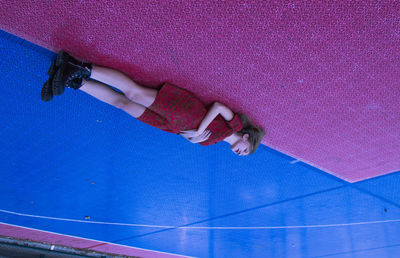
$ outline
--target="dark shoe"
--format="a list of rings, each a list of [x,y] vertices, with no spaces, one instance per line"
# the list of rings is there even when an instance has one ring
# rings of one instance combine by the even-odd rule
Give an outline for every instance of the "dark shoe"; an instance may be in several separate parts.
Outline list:
[[[53,97],[52,86],[52,82],[57,69],[56,64],[56,60],[53,60],[49,69],[47,73],[50,77],[49,78],[44,84],[41,91],[41,97],[42,101],[46,102],[51,100]]]
[[[85,62],[84,62],[73,57],[70,54],[63,50],[61,50],[58,55],[56,61],[56,66],[59,67],[63,64],[61,63],[69,62],[73,63],[73,64],[82,66],[86,67],[87,66],[91,66],[91,63]]]
[[[87,65],[83,65],[83,66],[75,64],[69,61],[62,63],[60,67],[57,71],[55,75],[53,80],[52,85],[53,94],[58,96],[63,94],[65,87],[76,89],[80,88],[82,83],[82,79],[88,79],[91,74],[91,68],[92,68],[91,64]]]
[[[50,77],[44,84],[41,91],[41,97],[42,101],[46,102],[51,100],[53,98],[52,85],[52,80]]]
[[[52,62],[49,69],[48,69],[47,73],[49,76],[49,78],[44,84],[41,91],[41,97],[42,101],[46,102],[50,101],[53,97],[53,93],[52,86],[54,76],[61,65],[63,61],[70,61],[74,62],[79,63],[79,61],[75,59],[66,52],[62,50],[63,51],[60,51],[56,59],[52,61]],[[73,81],[72,83],[73,83],[77,84],[78,82]]]
[[[67,62],[71,62],[71,63],[83,66],[88,66],[92,65],[89,63],[85,63],[81,61],[76,59],[63,50],[61,50],[58,55],[56,59],[52,61],[51,65],[47,72],[49,76],[49,78],[44,84],[41,91],[41,99],[45,102],[50,101],[53,97],[53,83],[54,77],[58,69],[61,67],[62,63]],[[78,80],[72,80],[69,84],[74,88],[79,88],[80,85],[82,80],[80,79],[76,79]]]
[[[90,67],[90,71],[92,66],[91,63],[85,62],[82,61],[75,58],[65,51],[63,50],[61,50],[58,55],[56,60],[55,64],[57,68],[55,69],[59,69],[61,67],[62,63],[67,63],[69,62],[73,64],[82,66],[83,67]],[[77,80],[72,80],[72,82],[70,84],[72,88],[76,89],[80,87],[81,83],[82,80],[76,79]]]
[[[47,73],[50,77],[54,75],[56,72],[59,66],[56,65],[56,60],[53,60],[49,69]]]

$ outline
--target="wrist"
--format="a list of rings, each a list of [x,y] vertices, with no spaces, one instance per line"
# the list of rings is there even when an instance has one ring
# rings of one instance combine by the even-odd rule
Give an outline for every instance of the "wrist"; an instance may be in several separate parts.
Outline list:
[[[198,136],[202,133],[203,133],[204,130],[200,129],[199,127],[196,131],[196,136]]]

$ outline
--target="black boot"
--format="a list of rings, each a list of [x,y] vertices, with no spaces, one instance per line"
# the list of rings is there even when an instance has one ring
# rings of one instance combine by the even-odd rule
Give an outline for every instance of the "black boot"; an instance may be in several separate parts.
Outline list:
[[[41,91],[41,97],[42,101],[46,102],[51,100],[53,97],[53,95],[51,81],[49,78],[44,84]]]
[[[61,50],[58,55],[56,61],[56,65],[58,69],[62,64],[62,63],[69,62],[70,62],[77,65],[84,66],[90,66],[91,64],[92,63],[84,62],[73,57],[70,54],[63,50]]]
[[[41,99],[45,102],[49,101],[53,98],[52,83],[57,67],[56,66],[56,60],[53,60],[49,69],[47,73],[50,77],[49,78],[44,84],[41,91]]]
[[[71,62],[78,65],[89,65],[89,63],[85,63],[76,59],[63,50],[61,50],[58,55],[56,59],[52,61],[51,65],[47,73],[49,76],[49,78],[44,84],[41,91],[41,99],[45,102],[50,101],[53,97],[53,80],[56,73],[58,69],[59,69],[63,62]],[[76,88],[81,83],[78,78],[78,80],[73,80],[71,83],[72,87]]]
[[[52,84],[52,88],[53,94],[58,96],[63,94],[65,87],[69,87],[75,89],[81,88],[82,83],[82,79],[88,79],[91,74],[92,64],[79,61],[74,59],[67,61],[61,61],[61,66],[57,71],[54,77]],[[80,64],[75,64],[78,62]]]

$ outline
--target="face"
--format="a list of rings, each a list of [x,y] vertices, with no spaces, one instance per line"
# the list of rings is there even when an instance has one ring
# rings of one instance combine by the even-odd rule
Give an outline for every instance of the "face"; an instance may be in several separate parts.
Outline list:
[[[244,156],[249,154],[250,152],[250,144],[248,141],[249,134],[245,134],[236,143],[231,146],[231,150],[236,154],[240,156]]]

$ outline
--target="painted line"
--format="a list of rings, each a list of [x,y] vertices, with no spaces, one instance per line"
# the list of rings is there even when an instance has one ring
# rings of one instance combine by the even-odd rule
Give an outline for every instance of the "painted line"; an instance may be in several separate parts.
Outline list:
[[[117,223],[96,221],[92,221],[78,220],[62,218],[41,216],[28,214],[19,213],[11,211],[4,210],[0,210],[0,212],[11,214],[19,216],[36,218],[52,220],[83,223],[92,224],[114,225],[121,226],[139,227],[154,228],[180,229],[186,229],[197,230],[201,229],[210,230],[245,230],[270,229],[282,229],[315,228],[337,227],[344,226],[365,225],[386,223],[400,222],[400,219],[388,220],[374,221],[356,222],[350,223],[332,224],[310,225],[281,226],[269,226],[239,227],[189,227],[157,225],[136,224],[124,223]]]

